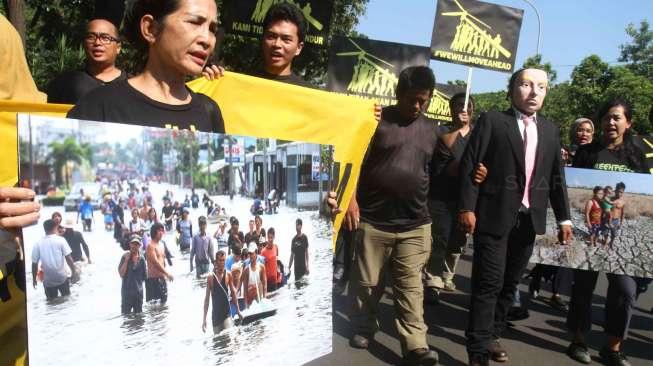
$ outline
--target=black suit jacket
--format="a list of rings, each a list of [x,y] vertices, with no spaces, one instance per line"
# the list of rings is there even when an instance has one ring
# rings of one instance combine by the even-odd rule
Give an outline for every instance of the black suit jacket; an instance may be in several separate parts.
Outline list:
[[[511,109],[503,112],[488,112],[480,116],[472,133],[460,166],[461,181],[460,209],[475,212],[477,217],[476,234],[506,235],[514,225],[523,198],[525,182],[525,155],[522,136],[519,130],[514,111]],[[560,153],[561,147],[559,129],[553,123],[538,115],[537,119],[538,141],[535,164],[530,189],[530,210],[534,229],[537,234],[544,234],[546,227],[546,214],[549,200],[558,221],[568,220],[570,215],[565,178]],[[473,183],[473,174],[475,167],[481,161],[488,169],[487,177],[480,186]]]

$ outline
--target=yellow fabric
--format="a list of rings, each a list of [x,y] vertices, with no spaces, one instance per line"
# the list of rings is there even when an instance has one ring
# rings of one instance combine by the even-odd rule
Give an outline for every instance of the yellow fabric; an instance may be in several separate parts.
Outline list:
[[[216,81],[208,81],[202,77],[188,84],[193,90],[206,94],[219,103],[225,122],[225,129],[228,134],[277,138],[286,140],[310,142],[334,146],[335,160],[341,163],[341,175],[347,163],[352,164],[351,177],[345,187],[341,207],[346,208],[356,186],[363,157],[377,124],[373,116],[373,102],[318,90],[314,90],[248,76],[227,72],[225,76]],[[0,166],[0,186],[12,186],[18,181],[16,113],[28,113],[63,117],[72,106],[62,105],[4,101],[0,100],[0,155],[5,163]],[[24,330],[26,321],[24,308],[6,307],[0,304],[0,323],[22,324]],[[26,345],[18,341],[6,345],[16,365],[24,364]],[[335,232],[340,227],[343,215],[338,215],[334,224]],[[0,340],[6,338],[5,329],[0,329]]]
[[[202,77],[190,82],[189,87],[195,91],[208,95],[218,103],[222,111],[227,134],[272,137],[287,140],[334,145],[334,160],[340,163],[341,176],[346,164],[352,163],[351,177],[344,191],[341,207],[346,208],[355,189],[363,157],[377,125],[374,116],[374,103],[349,96],[301,87],[245,75],[226,72],[225,76],[215,81],[209,81]],[[338,215],[334,224],[335,232],[339,228],[344,215]]]
[[[0,77],[0,100],[21,100],[39,102],[44,102],[48,99],[45,94],[38,91],[30,72],[27,63],[21,39],[17,31],[12,25],[4,16],[0,14],[0,63],[2,70],[2,74]]]

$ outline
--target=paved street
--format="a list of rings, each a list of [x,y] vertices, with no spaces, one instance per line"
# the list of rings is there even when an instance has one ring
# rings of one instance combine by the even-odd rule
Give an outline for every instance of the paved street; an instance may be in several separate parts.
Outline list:
[[[510,361],[505,365],[582,365],[567,357],[565,353],[568,342],[563,314],[551,308],[544,299],[531,302],[529,319],[517,322],[505,335],[503,342],[509,353]],[[460,264],[460,276],[456,277],[457,293],[443,293],[439,306],[425,306],[425,318],[429,326],[428,341],[430,346],[439,353],[441,365],[465,366],[467,362],[464,333],[467,320],[467,306],[469,299],[471,264],[471,256],[466,254]],[[396,338],[393,321],[393,309],[391,299],[391,289],[387,288],[379,309],[381,330],[375,337],[376,342],[371,345],[369,351],[353,349],[348,346],[348,339],[350,335],[345,297],[337,297],[334,301],[334,323],[333,352],[309,364],[314,366],[321,365],[397,365],[400,361],[400,346]],[[653,315],[649,312],[653,306],[653,292],[649,291],[641,296],[638,302],[632,319],[630,337],[625,343],[625,351],[633,366],[653,365]],[[603,304],[607,286],[607,279],[601,274],[595,293],[593,311],[594,324],[589,339],[591,351],[595,364],[600,364],[598,353],[603,344],[602,324],[603,320]],[[522,291],[527,291],[527,282],[523,281],[521,287]],[[550,288],[548,284],[542,284],[542,290]],[[548,298],[550,293],[543,291],[543,297]]]

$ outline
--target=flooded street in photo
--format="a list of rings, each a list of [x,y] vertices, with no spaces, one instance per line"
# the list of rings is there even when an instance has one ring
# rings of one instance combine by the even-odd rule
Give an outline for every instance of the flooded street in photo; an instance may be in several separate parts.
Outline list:
[[[92,232],[82,232],[81,220],[74,228],[82,233],[89,247],[92,264],[83,264],[80,282],[71,286],[71,296],[50,301],[46,300],[42,283],[35,289],[31,286],[31,255],[34,244],[44,236],[42,224],[56,210],[63,215],[63,221],[76,218],[77,212],[64,212],[63,207],[44,207],[38,224],[24,230],[26,253],[29,356],[31,365],[161,365],[181,364],[196,365],[241,365],[245,364],[274,365],[299,365],[332,351],[332,312],[331,293],[332,259],[331,225],[318,217],[317,211],[297,211],[282,205],[276,215],[262,215],[264,229],[274,227],[276,234],[275,242],[279,248],[279,258],[287,269],[290,253],[290,242],[295,233],[295,219],[303,219],[303,231],[309,239],[310,274],[296,284],[292,274],[287,285],[269,296],[277,311],[276,315],[235,327],[214,335],[211,326],[211,307],[207,317],[207,333],[201,330],[206,279],[197,280],[194,272],[190,272],[189,254],[180,252],[175,243],[174,231],[166,233],[164,239],[173,255],[171,271],[175,280],[168,283],[168,302],[164,305],[144,303],[142,314],[120,315],[121,279],[118,273],[118,265],[123,251],[113,237],[113,232],[105,231],[101,211],[96,211]],[[240,231],[247,232],[252,200],[240,197],[212,196],[213,201],[226,209],[227,216],[236,216],[240,222]],[[173,199],[182,202],[189,191],[171,185],[150,183],[150,188],[157,213],[161,215],[162,199],[167,189],[175,192]],[[207,213],[200,202],[200,209],[189,209],[194,234],[199,231],[197,218]],[[208,223],[208,235],[215,233],[218,224]],[[125,221],[132,216],[125,210]]]

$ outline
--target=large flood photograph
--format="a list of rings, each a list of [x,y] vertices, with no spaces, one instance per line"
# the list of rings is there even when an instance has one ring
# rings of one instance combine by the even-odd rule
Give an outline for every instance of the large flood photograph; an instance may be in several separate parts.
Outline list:
[[[34,187],[42,207],[39,223],[23,230],[26,264],[29,363],[33,365],[48,365],[54,357],[59,364],[76,365],[213,364],[230,365],[258,363],[267,365],[302,364],[332,351],[332,223],[324,213],[324,198],[332,184],[333,150],[331,146],[289,141],[25,115],[19,115],[20,182]]]

